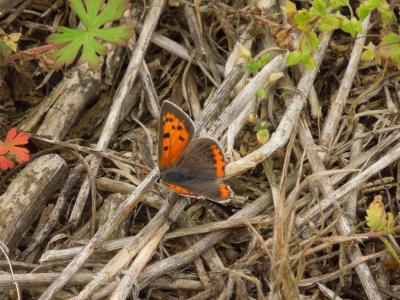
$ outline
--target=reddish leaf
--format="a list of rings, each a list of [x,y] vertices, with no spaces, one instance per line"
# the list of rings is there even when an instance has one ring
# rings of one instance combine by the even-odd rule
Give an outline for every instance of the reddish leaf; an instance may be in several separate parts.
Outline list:
[[[19,146],[27,144],[29,139],[28,135],[23,132],[19,132],[18,135],[16,128],[11,128],[7,133],[5,141],[0,141],[0,170],[4,170],[12,168],[15,166],[14,161],[20,163],[29,161],[29,153],[28,149]]]
[[[8,159],[4,156],[0,156],[0,170],[5,170],[13,168],[15,166],[14,162]]]

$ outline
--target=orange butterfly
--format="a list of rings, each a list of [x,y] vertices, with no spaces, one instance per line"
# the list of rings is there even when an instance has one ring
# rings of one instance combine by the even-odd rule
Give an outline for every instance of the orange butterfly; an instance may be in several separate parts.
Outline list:
[[[158,157],[158,163],[160,171],[161,182],[165,185],[181,195],[196,197],[204,197],[218,202],[231,200],[233,193],[228,185],[219,182],[225,175],[225,171],[226,161],[223,153],[217,141],[208,137],[202,137],[193,139],[194,133],[194,124],[187,114],[172,102],[164,101],[161,108],[159,138]]]

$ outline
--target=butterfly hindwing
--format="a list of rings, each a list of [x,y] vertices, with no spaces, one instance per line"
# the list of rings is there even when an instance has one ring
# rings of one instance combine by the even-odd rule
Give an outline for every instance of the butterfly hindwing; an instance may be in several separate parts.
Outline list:
[[[161,173],[164,184],[181,194],[191,196],[202,196],[218,202],[229,200],[234,195],[228,185],[218,182],[218,179],[222,179],[225,175],[225,169],[226,161],[219,145],[214,139],[204,137],[193,139],[182,154],[174,167]]]
[[[193,192],[178,185],[171,183],[168,182],[164,180],[162,180],[163,184],[165,184],[165,185],[179,194],[187,196],[194,196],[194,194]]]
[[[192,139],[194,132],[194,126],[192,120],[176,105],[168,101],[164,101],[161,108],[159,137],[158,158],[158,162],[160,171],[163,171],[174,166]]]
[[[229,185],[222,183],[217,183],[213,182],[212,186],[207,186],[207,189],[203,189],[201,192],[202,196],[203,194],[206,198],[219,202],[225,202],[230,200],[233,196],[233,192],[229,186]],[[201,188],[201,186],[198,187]]]
[[[214,139],[207,137],[201,137],[195,139],[188,145],[187,149],[183,152],[176,165],[177,169],[188,170],[196,173],[196,177],[203,179],[206,181],[211,181],[225,177],[225,171],[226,161],[223,153],[218,143]]]
[[[230,187],[226,184],[213,181],[203,181],[199,182],[194,182],[195,184],[186,187],[196,194],[217,202],[224,202],[229,200],[233,197],[233,192]]]
[[[196,180],[184,182],[181,183],[182,185],[171,183],[162,179],[163,184],[170,188],[176,192],[182,195],[192,197],[203,197],[218,202],[225,202],[231,199],[233,195],[233,192],[230,187],[226,184],[213,181]]]

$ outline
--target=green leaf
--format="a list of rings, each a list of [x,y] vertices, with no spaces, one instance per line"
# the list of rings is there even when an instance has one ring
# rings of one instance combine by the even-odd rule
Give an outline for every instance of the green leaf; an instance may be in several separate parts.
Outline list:
[[[263,121],[259,123],[254,127],[253,131],[256,132],[263,130],[265,130],[269,128],[270,124],[267,122]]]
[[[0,57],[5,57],[11,55],[12,53],[17,51],[18,41],[19,41],[21,37],[21,33],[16,32],[8,34],[5,32],[0,28]]]
[[[0,41],[0,57],[4,57],[8,56],[12,54],[12,50],[1,38]]]
[[[288,17],[292,17],[296,14],[297,10],[295,3],[291,2],[290,0],[286,0],[285,2],[285,6],[281,8],[285,11],[288,16]]]
[[[256,135],[258,143],[261,145],[262,145],[266,144],[269,140],[270,138],[270,134],[268,130],[266,129],[258,131],[257,131]]]
[[[308,37],[312,46],[312,48],[314,51],[318,49],[319,44],[319,40],[315,32],[310,32],[308,35]]]
[[[105,5],[103,0],[70,0],[71,9],[75,12],[85,27],[84,29],[73,29],[65,27],[59,27],[56,33],[48,37],[48,42],[63,46],[55,51],[56,62],[60,65],[70,64],[76,59],[81,49],[81,55],[79,59],[79,63],[87,62],[93,67],[99,64],[100,60],[99,55],[103,55],[107,52],[105,48],[99,41],[105,41],[118,44],[122,44],[128,40],[132,35],[132,27],[124,25],[108,28],[101,28],[105,24],[120,19],[127,8],[129,4],[129,0],[109,0]]]
[[[310,14],[308,10],[302,9],[297,12],[294,19],[296,27],[301,31],[311,31],[310,20]]]
[[[380,14],[383,25],[389,25],[397,22],[397,19],[394,13],[387,2],[382,0],[378,7],[378,10]]]
[[[69,3],[72,10],[78,17],[85,26],[87,28],[89,28],[91,24],[91,21],[89,16],[87,15],[84,4],[82,1],[83,0],[70,0]]]
[[[365,6],[362,5],[362,4],[356,9],[356,13],[362,22],[366,17],[367,17],[370,12],[370,10]]]
[[[315,33],[311,31],[312,32],[307,32],[305,35],[304,33],[300,39],[299,48],[302,53],[307,53],[311,54],[314,51],[318,49],[318,45],[319,41],[318,38]]]
[[[371,11],[376,8],[378,7],[382,0],[366,0],[368,1],[363,1],[363,5],[364,3]]]
[[[303,53],[299,51],[294,51],[288,54],[287,65],[290,66],[297,65],[295,64],[301,63],[305,66],[308,71],[312,70],[313,69],[315,65],[315,61],[311,54],[312,53]]]
[[[85,31],[80,29],[72,29],[65,27],[59,27],[58,29],[58,33],[49,36],[47,41],[56,44],[62,44],[72,42],[74,41],[84,34],[85,34]]]
[[[368,1],[363,1],[356,10],[356,13],[357,15],[360,19],[362,21],[366,18],[371,11],[375,9],[379,6],[381,0],[366,0]]]
[[[317,21],[317,26],[319,30],[323,31],[328,32],[338,29],[340,26],[340,21],[337,16],[331,14],[327,14],[329,15],[323,16]]]
[[[357,33],[363,32],[362,31],[362,27],[360,21],[359,21],[355,18],[354,17],[350,20],[344,17],[343,17],[340,28],[345,32],[350,34],[353,37],[355,37]]]
[[[95,31],[97,37],[108,42],[114,43],[117,44],[122,44],[126,42],[132,35],[132,29],[130,26],[126,25],[121,25],[121,26],[109,28],[103,29],[105,28]]]
[[[310,15],[315,16],[323,16],[327,14],[329,12],[327,11],[328,7],[327,4],[325,0],[313,0],[312,2],[312,6],[310,9]]]
[[[96,20],[96,16],[97,16],[99,11],[100,11],[101,6],[104,2],[104,0],[84,0],[85,2],[86,9],[88,18],[91,20]],[[95,27],[92,21],[89,27],[94,28],[96,28]],[[72,0],[74,1],[76,0]]]
[[[364,50],[361,55],[361,60],[364,61],[370,61],[374,60],[375,56],[375,53],[373,51],[366,49],[368,50]]]
[[[330,7],[331,5],[333,9],[337,9],[344,6],[349,6],[349,0],[331,0],[329,1]]]
[[[80,40],[75,40],[64,47],[57,50],[54,55],[56,59],[57,62],[62,65],[62,64],[66,64],[67,65],[72,63],[77,55],[82,45],[79,41]]]
[[[385,229],[386,233],[391,234],[393,233],[393,229],[394,227],[395,221],[393,213],[389,212],[388,214],[387,212],[387,222],[386,227]]]
[[[381,42],[379,46],[379,52],[382,57],[387,58],[393,60],[399,67],[400,65],[400,36],[394,33],[389,33],[383,37]]]
[[[292,66],[298,64],[301,60],[301,52],[299,51],[294,51],[290,53],[289,52],[287,59],[287,66]]]
[[[266,96],[266,92],[265,88],[261,87],[263,88],[260,88],[257,92],[257,96],[261,98],[265,98]]]
[[[366,61],[373,61],[371,60],[375,59],[375,45],[371,42],[370,41],[368,45],[364,47],[365,50],[363,52],[361,56],[361,60]]]
[[[309,72],[310,71],[315,67],[315,59],[310,55],[312,54],[303,54],[301,57],[301,61]]]
[[[94,25],[96,28],[102,26],[107,23],[121,18],[124,12],[128,9],[129,5],[129,1],[123,0],[111,0],[109,1],[108,1],[106,6],[102,12],[96,17]]]
[[[270,60],[270,56],[267,54],[263,54],[260,58],[251,60],[244,68],[246,72],[247,71],[253,73],[257,72],[263,68],[269,61]]]
[[[86,35],[84,45],[85,45],[82,49],[82,53],[80,59],[79,58],[79,63],[83,63],[86,61],[92,66],[96,65],[100,62],[99,59],[98,55],[105,55],[106,53],[105,47],[100,44],[100,43],[96,41],[96,39],[89,35]]]
[[[387,222],[387,215],[382,201],[382,197],[380,195],[376,196],[375,196],[373,201],[370,205],[366,212],[367,212],[366,220],[367,222],[368,227],[373,231],[381,232],[385,229]]]

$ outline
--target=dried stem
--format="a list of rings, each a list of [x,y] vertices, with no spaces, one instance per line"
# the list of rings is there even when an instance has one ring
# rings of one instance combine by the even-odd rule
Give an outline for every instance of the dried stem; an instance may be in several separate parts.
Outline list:
[[[363,32],[359,33],[356,37],[355,41],[349,62],[345,73],[341,81],[341,84],[335,99],[332,104],[327,117],[324,124],[320,141],[320,144],[328,149],[332,144],[334,138],[336,134],[337,128],[341,118],[342,112],[351,88],[353,84],[353,81],[358,70],[358,66],[365,42],[369,24],[370,16],[368,15],[362,24]]]

